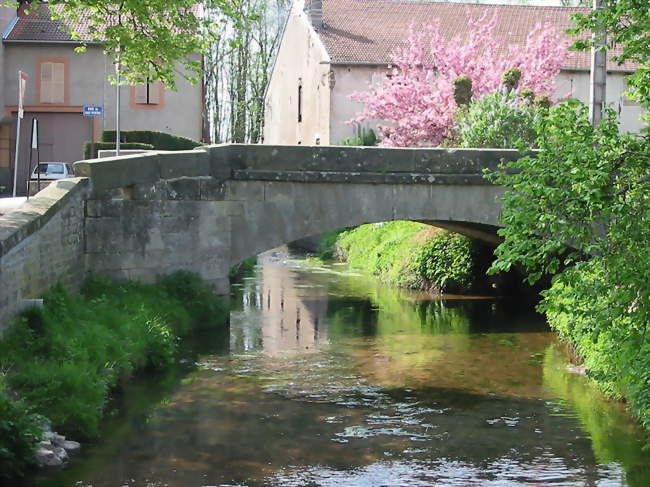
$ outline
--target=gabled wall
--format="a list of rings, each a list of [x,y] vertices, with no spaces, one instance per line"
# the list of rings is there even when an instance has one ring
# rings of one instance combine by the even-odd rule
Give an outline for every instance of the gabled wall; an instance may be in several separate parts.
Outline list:
[[[309,145],[329,143],[330,72],[327,53],[298,1],[293,7],[287,22],[265,98],[265,110],[264,143],[269,144],[304,144]],[[302,121],[298,123],[298,87],[302,83]]]

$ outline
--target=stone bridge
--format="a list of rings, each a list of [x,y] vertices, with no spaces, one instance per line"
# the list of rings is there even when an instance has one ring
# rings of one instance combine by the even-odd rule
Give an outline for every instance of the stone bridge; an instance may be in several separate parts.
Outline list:
[[[500,161],[521,157],[516,151],[460,149],[393,149],[360,147],[225,145],[178,152],[160,152],[75,163],[76,179],[58,181],[37,195],[19,210],[0,218],[0,333],[25,300],[37,297],[58,281],[75,289],[91,271],[116,277],[151,281],[158,275],[181,269],[195,271],[214,284],[219,293],[229,292],[228,268],[244,259],[285,243],[331,230],[366,223],[405,219],[426,222],[476,237],[494,241],[500,210],[501,189],[483,179],[483,169],[495,169]]]

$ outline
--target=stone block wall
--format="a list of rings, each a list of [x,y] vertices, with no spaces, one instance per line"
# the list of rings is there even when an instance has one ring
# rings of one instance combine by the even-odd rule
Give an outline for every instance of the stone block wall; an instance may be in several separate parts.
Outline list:
[[[10,326],[13,317],[19,309],[23,300],[39,297],[59,281],[71,289],[79,288],[85,277],[84,252],[85,243],[84,230],[84,202],[88,192],[89,185],[86,179],[78,178],[69,180],[63,180],[52,184],[20,208],[0,218],[0,335]]]

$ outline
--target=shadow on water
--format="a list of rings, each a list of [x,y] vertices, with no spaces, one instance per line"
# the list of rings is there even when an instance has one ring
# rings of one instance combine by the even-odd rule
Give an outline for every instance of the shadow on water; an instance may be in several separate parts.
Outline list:
[[[619,404],[606,401],[580,377],[569,375],[552,333],[538,314],[495,299],[451,299],[385,287],[338,264],[322,265],[276,253],[262,260],[256,271],[235,286],[230,331],[228,335],[201,334],[189,343],[184,362],[164,376],[143,378],[124,388],[99,444],[89,446],[64,470],[31,481],[39,487],[80,486],[343,486],[598,486],[613,485],[648,486],[649,455],[641,450],[645,437]]]

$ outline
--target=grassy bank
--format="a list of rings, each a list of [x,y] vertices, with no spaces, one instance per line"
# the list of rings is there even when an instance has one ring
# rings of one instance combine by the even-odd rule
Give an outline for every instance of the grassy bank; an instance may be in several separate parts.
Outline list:
[[[634,291],[624,286],[611,287],[607,266],[600,259],[594,258],[587,262],[581,262],[555,278],[552,287],[543,293],[544,299],[539,308],[545,312],[550,326],[568,343],[574,348],[577,360],[582,360],[586,368],[587,374],[600,389],[610,396],[628,402],[631,410],[646,429],[650,432],[650,347],[647,330],[648,325],[647,316],[642,316],[643,310],[634,306]],[[621,302],[633,302],[625,310],[617,310]],[[621,298],[627,293],[627,300]]]
[[[469,238],[415,222],[398,221],[384,223],[363,225],[354,229],[343,232],[335,236],[333,246],[335,256],[356,268],[376,276],[383,282],[405,287],[434,290],[442,292],[461,293],[470,290],[474,285],[479,268],[476,250]]]
[[[7,332],[0,344],[0,470],[0,478],[15,476],[32,460],[26,444],[34,446],[39,438],[32,433],[36,415],[47,417],[56,431],[79,440],[89,440],[98,436],[101,419],[106,410],[111,392],[130,376],[140,371],[166,368],[175,360],[179,337],[198,327],[221,327],[227,322],[228,312],[226,305],[199,277],[189,273],[180,272],[163,278],[156,284],[144,284],[128,281],[113,281],[95,277],[88,280],[79,294],[71,294],[58,285],[44,296],[44,308],[30,310]]]

